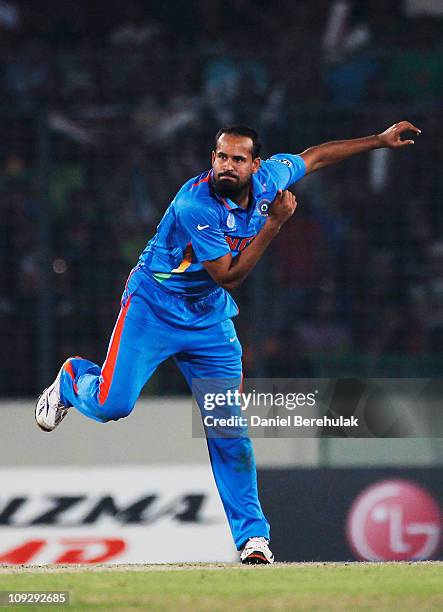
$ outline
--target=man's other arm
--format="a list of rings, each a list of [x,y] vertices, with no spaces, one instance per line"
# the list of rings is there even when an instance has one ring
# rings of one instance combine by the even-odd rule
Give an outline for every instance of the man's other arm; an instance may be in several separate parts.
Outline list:
[[[270,213],[264,225],[251,244],[233,259],[231,252],[217,259],[210,261],[203,261],[202,263],[209,274],[217,284],[228,290],[231,290],[239,286],[245,279],[255,266],[271,242],[275,237],[284,223],[293,215],[297,206],[297,202],[294,195],[288,191],[279,191],[270,208]]]
[[[328,142],[315,146],[309,148],[300,154],[304,161],[306,166],[306,174],[336,163],[353,156],[373,149],[382,148],[398,148],[408,146],[414,144],[414,140],[410,139],[402,140],[401,136],[404,132],[409,131],[419,135],[422,131],[407,121],[401,121],[388,128],[382,133],[361,138],[346,140]]]

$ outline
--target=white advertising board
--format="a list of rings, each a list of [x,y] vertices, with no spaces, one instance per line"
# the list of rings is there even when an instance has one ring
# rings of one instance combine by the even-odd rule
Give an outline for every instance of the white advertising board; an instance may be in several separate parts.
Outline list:
[[[4,468],[0,469],[0,563],[44,564],[49,563],[153,563],[231,561],[238,559],[224,513],[209,466],[189,465],[84,467]]]

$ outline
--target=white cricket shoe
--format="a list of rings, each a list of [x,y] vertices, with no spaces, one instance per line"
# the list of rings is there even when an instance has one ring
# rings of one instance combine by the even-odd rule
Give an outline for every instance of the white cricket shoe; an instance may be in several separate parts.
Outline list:
[[[240,558],[242,564],[270,564],[274,563],[274,556],[268,545],[269,543],[267,539],[263,537],[251,537],[246,543],[241,553]]]
[[[64,406],[61,401],[60,392],[60,381],[63,365],[54,382],[42,392],[37,401],[35,409],[35,420],[40,429],[46,432],[51,432],[57,427],[67,414],[69,407]]]

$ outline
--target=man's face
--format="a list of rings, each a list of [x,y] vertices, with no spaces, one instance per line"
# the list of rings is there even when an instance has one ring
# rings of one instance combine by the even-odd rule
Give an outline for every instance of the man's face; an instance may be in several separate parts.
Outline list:
[[[250,184],[252,175],[258,171],[260,164],[260,158],[253,159],[252,154],[253,141],[248,137],[229,134],[222,134],[218,140],[216,150],[212,152],[212,165],[214,176],[214,185],[217,193],[224,197],[232,198],[239,194],[244,188]]]

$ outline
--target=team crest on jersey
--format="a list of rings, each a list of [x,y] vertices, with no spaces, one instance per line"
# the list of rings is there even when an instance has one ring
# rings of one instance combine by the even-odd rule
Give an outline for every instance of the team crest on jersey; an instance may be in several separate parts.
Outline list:
[[[261,199],[257,204],[257,208],[260,215],[267,216],[269,211],[270,204],[270,200],[266,199]]]
[[[226,223],[228,228],[229,229],[231,230],[235,228],[235,219],[233,214],[231,213],[229,213],[227,217]]]

